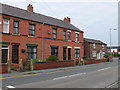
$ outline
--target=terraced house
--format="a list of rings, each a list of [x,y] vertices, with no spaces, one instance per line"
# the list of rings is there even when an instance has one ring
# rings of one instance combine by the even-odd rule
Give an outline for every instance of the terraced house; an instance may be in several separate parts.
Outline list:
[[[107,51],[107,44],[99,40],[92,39],[86,38],[84,38],[84,47],[85,45],[84,50],[84,54],[86,58],[92,58],[97,59],[101,59]]]
[[[55,55],[58,56],[59,60],[71,60],[75,58],[83,57],[84,56],[83,37],[83,31],[82,31],[73,25],[71,23],[71,19],[68,17],[64,18],[64,20],[55,19],[55,18],[47,16],[33,12],[34,8],[32,5],[28,5],[26,10],[11,6],[3,4],[0,4],[0,6],[2,9],[2,11],[0,11],[0,34],[2,38],[0,42],[1,47],[2,59],[2,63],[7,63],[7,60],[10,60],[12,64],[13,63],[18,64],[20,60],[21,59],[25,60],[24,61],[32,59],[42,60],[46,60],[47,57],[51,55]]]

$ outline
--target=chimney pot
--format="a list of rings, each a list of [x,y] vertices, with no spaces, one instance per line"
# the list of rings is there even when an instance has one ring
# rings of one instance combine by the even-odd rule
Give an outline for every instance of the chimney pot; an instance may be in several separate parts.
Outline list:
[[[71,20],[68,16],[64,18],[64,21],[68,23],[71,23]]]
[[[27,7],[27,11],[32,12],[33,12],[33,7],[30,3]]]

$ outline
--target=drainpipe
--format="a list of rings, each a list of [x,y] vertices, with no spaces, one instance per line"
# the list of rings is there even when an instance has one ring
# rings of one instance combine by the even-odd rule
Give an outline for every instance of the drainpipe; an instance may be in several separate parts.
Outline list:
[[[44,23],[43,21],[42,28],[42,61],[44,58]]]

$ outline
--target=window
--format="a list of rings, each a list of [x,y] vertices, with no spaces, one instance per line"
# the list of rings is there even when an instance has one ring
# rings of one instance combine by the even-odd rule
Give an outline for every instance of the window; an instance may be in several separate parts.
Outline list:
[[[3,24],[3,32],[5,33],[9,33],[9,20],[8,19],[4,19]]]
[[[28,60],[32,59],[36,59],[37,51],[37,47],[35,46],[28,46],[27,49],[28,56]]]
[[[75,49],[75,58],[79,58],[80,56],[80,49]]]
[[[12,33],[17,34],[19,33],[18,29],[19,31],[19,22],[18,21],[14,21],[14,32]]]
[[[104,45],[102,45],[102,49],[104,49]]]
[[[79,34],[77,32],[75,38],[76,38],[76,42],[80,41],[79,40]]]
[[[56,46],[51,46],[51,55],[58,56],[58,47]]]
[[[12,63],[17,63],[18,65],[18,61],[19,49],[19,45],[13,45],[12,48]]]
[[[53,29],[52,33],[52,37],[53,39],[57,39],[57,28],[51,28]]]
[[[93,51],[92,54],[93,57],[96,57],[96,51]]]
[[[68,32],[68,40],[71,40],[71,32]]]
[[[93,47],[94,48],[96,48],[96,44],[94,42]]]
[[[66,31],[63,31],[63,40],[66,40]]]
[[[2,46],[2,63],[7,63],[8,59],[8,50],[9,52],[8,48],[10,47],[6,46]]]
[[[29,24],[29,34],[30,36],[34,36],[35,34],[35,25],[33,24]]]

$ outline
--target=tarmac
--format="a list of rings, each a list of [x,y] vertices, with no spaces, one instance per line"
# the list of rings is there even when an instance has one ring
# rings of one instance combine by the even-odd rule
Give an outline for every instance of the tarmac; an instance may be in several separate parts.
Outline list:
[[[55,68],[50,69],[36,70],[23,72],[11,71],[11,73],[1,74],[0,75],[1,80],[2,78],[11,77],[25,75],[33,74],[42,73],[53,72],[63,70],[75,69],[79,68],[90,67],[92,65],[92,66],[95,65],[93,66],[97,65],[101,64],[99,65],[103,64],[108,63],[110,62],[106,62],[102,63],[92,64],[85,65],[80,65],[67,67]]]

